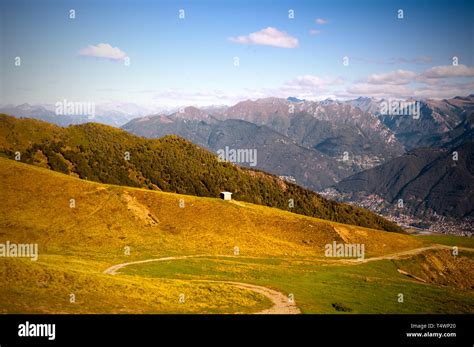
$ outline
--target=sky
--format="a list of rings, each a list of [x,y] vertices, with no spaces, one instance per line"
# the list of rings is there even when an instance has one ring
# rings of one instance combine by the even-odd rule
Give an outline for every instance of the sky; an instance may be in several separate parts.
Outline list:
[[[242,100],[266,97],[296,97],[313,100],[330,98],[349,99],[361,96],[404,98],[446,98],[474,93],[474,2],[453,0],[365,1],[336,0],[280,1],[238,1],[232,0],[104,1],[0,0],[0,104],[52,104],[64,100],[84,102],[126,102],[149,107],[165,106],[233,104]]]

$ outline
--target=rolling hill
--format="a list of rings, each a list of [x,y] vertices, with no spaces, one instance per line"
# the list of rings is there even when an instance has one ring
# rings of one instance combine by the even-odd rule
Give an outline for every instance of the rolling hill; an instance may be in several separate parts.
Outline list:
[[[177,193],[208,197],[217,197],[220,191],[227,190],[233,192],[236,200],[244,201],[279,208],[297,213],[344,223],[393,231],[402,231],[397,225],[375,214],[363,209],[327,200],[315,193],[263,172],[242,168],[227,162],[220,162],[215,155],[177,136],[168,136],[161,139],[145,139],[130,134],[122,130],[99,124],[91,123],[63,128],[33,119],[21,119],[0,115],[0,155],[13,159],[20,153],[21,161],[97,182],[138,187]]]

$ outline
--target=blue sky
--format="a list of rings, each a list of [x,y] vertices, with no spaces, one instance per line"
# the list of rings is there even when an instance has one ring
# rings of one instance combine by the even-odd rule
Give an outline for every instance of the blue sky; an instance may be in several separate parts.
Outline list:
[[[474,6],[472,1],[336,1],[87,1],[48,1],[0,0],[0,51],[1,103],[54,103],[63,99],[94,102],[123,101],[150,106],[197,105],[231,103],[244,99],[271,96],[285,97],[291,95],[309,99],[350,98],[362,95],[380,97],[447,97],[474,92]],[[69,9],[75,9],[76,19],[69,19]],[[397,19],[398,9],[403,9],[404,19]],[[185,10],[185,19],[179,19],[179,9]],[[15,66],[15,57],[21,57],[21,66]],[[458,67],[451,64],[454,56],[458,57]],[[290,19],[287,12],[294,9],[294,18]],[[347,67],[342,63],[345,56],[349,59]],[[234,65],[235,56],[239,61],[239,66]]]

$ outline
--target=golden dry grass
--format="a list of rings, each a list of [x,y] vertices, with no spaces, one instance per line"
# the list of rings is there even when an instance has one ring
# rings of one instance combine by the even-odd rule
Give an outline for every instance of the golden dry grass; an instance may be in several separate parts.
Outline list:
[[[270,305],[268,299],[259,294],[224,284],[191,282],[175,278],[147,278],[137,275],[109,276],[102,272],[111,265],[131,261],[175,255],[205,254],[212,255],[232,255],[237,245],[242,257],[257,257],[266,263],[259,267],[267,272],[272,259],[285,259],[280,275],[275,274],[278,264],[271,270],[275,277],[267,280],[277,290],[285,286],[283,275],[293,271],[293,276],[322,264],[325,244],[333,242],[365,243],[366,257],[393,253],[424,246],[426,242],[413,236],[380,231],[330,222],[253,204],[209,198],[203,198],[94,183],[40,168],[0,158],[0,194],[2,201],[0,212],[0,242],[38,243],[40,254],[37,263],[26,259],[0,258],[0,312],[16,312],[131,313],[256,312]],[[232,276],[255,278],[233,263],[220,262],[219,271],[231,270]],[[312,300],[313,294],[302,286],[303,300]],[[76,294],[77,304],[68,303],[70,293]],[[181,292],[186,294],[185,304],[180,304],[178,299]],[[193,279],[199,279],[200,269],[194,270]],[[70,198],[75,199],[75,208],[70,207]],[[124,247],[130,247],[130,256],[124,253]],[[256,277],[266,281],[263,273]],[[314,306],[308,305],[307,311],[314,310]],[[201,278],[208,278],[204,269]]]

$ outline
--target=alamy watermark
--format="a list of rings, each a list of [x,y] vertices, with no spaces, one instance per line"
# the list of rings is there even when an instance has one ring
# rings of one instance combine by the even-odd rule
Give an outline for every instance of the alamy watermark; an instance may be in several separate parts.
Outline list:
[[[365,245],[357,243],[352,244],[342,243],[338,243],[334,240],[333,243],[325,245],[325,256],[328,257],[354,258],[358,258],[359,260],[363,260],[365,255]]]
[[[402,115],[411,116],[415,119],[419,119],[421,114],[420,108],[421,108],[419,101],[408,101],[392,99],[384,100],[380,103],[379,109],[380,107],[380,114],[385,115],[392,115],[397,116]]]
[[[0,243],[0,257],[22,257],[31,258],[31,261],[36,261],[38,258],[38,244],[25,244],[19,243],[21,244],[11,243],[9,240],[4,243]]]
[[[43,324],[31,323],[27,320],[24,324],[19,324],[18,329],[18,337],[46,337],[50,340],[55,340],[55,335],[56,337],[55,331],[56,331],[55,327],[56,327],[54,323],[47,323]]]
[[[226,148],[217,150],[218,157],[218,161],[223,162],[242,163],[249,164],[249,166],[253,167],[257,165],[257,149],[233,149],[226,146],[224,147]]]
[[[55,103],[55,111],[56,115],[80,116],[86,116],[90,119],[95,118],[95,103],[91,102],[74,102],[64,99]]]

